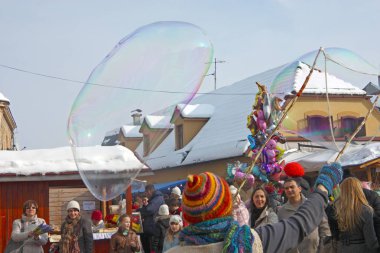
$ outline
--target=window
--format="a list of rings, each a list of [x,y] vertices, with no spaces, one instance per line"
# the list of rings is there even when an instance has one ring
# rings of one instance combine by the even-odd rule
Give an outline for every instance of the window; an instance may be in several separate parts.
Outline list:
[[[177,125],[175,128],[175,133],[176,137],[175,135],[176,145],[176,150],[183,148],[183,125],[181,124],[182,125]]]
[[[143,138],[143,144],[144,156],[147,156],[149,154],[150,148],[150,142],[149,135],[144,135]]]
[[[343,135],[347,135],[351,136],[364,119],[364,117],[358,117],[360,118],[349,116],[345,117],[341,117],[341,130],[343,134]],[[360,131],[356,134],[356,137],[361,137],[366,136],[366,131],[365,126],[364,124]]]
[[[318,132],[323,135],[330,135],[330,124],[328,116],[313,115],[311,116],[307,116],[307,122],[308,126],[307,128],[309,133],[312,132]]]

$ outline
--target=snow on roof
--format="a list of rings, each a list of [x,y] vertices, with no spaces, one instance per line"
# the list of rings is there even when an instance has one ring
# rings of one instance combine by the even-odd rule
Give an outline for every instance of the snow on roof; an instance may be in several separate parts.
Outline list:
[[[105,137],[110,137],[116,135],[118,135],[120,131],[120,128],[116,128],[112,130],[111,130],[107,132],[106,131]]]
[[[181,112],[181,116],[187,118],[210,118],[214,112],[214,106],[209,104],[178,104],[175,108]]]
[[[164,116],[150,115],[146,115],[144,119],[144,123],[145,121],[149,128],[160,129],[173,128],[173,126],[174,125],[170,124],[170,116]]]
[[[175,150],[175,133],[173,130],[167,137],[149,156],[144,158],[145,161],[152,170],[173,167],[188,164],[204,162],[214,160],[243,155],[248,146],[247,137],[250,133],[246,126],[246,117],[250,114],[257,90],[256,81],[269,87],[273,81],[284,68],[284,65],[280,67],[252,76],[228,86],[223,87],[207,94],[202,95],[195,97],[192,101],[192,105],[201,104],[205,104],[212,105],[215,109],[212,116],[199,132],[186,146],[179,150]],[[303,82],[302,76],[306,79],[307,65],[300,63],[294,67],[293,75],[289,75],[287,80],[281,83],[280,90],[284,94],[291,94],[291,91],[299,89]],[[334,94],[366,94],[363,91],[355,87],[332,76],[329,76],[329,92],[334,92]],[[321,78],[325,75],[314,70],[311,81],[306,87],[305,93],[321,93],[325,92],[325,82]],[[143,143],[136,150],[143,158]]]
[[[287,67],[290,72],[286,78],[282,78],[280,82],[276,83],[276,93],[287,95],[290,95],[295,92],[299,91],[311,69],[308,65],[298,61],[294,63]],[[341,95],[345,94],[354,95],[364,95],[367,93],[365,91],[328,73],[326,74],[327,78],[328,90],[327,88],[329,94],[337,94]],[[312,74],[310,80],[309,80],[303,93],[306,94],[326,94],[326,84],[325,72],[315,70]]]
[[[305,172],[318,171],[324,164],[333,162],[337,156],[339,152],[332,150],[323,150],[319,151],[309,152],[301,151],[297,151],[284,156],[285,163],[292,162],[298,162],[306,168]],[[380,142],[375,142],[365,145],[350,145],[340,159],[342,166],[351,166],[358,165],[380,158]]]
[[[10,102],[8,98],[6,98],[0,91],[0,101],[4,101],[9,103]]]
[[[59,147],[61,148],[33,150],[13,151],[0,151],[0,174],[10,174],[23,175],[40,174],[44,175],[48,173],[78,172],[71,147]],[[132,151],[122,146],[96,146],[92,147],[87,147],[77,148],[77,162],[82,170],[99,170],[113,172],[118,172],[127,170],[147,168],[134,156]]]
[[[122,132],[125,138],[126,137],[133,137],[131,138],[143,137],[143,134],[139,132],[139,130],[141,126],[139,125],[125,125],[121,127]]]

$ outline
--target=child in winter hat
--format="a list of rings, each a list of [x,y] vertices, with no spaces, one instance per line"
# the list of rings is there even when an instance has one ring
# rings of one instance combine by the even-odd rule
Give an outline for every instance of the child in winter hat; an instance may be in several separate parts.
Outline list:
[[[182,218],[178,215],[172,215],[169,222],[170,226],[168,230],[167,231],[164,241],[163,248],[163,252],[165,252],[171,248],[172,248],[179,245],[180,244],[179,237],[180,231],[181,231],[183,227],[183,223]]]
[[[181,191],[179,187],[175,186],[177,187],[174,187],[171,191],[171,197],[177,198],[181,199],[182,197]]]
[[[235,252],[239,249],[244,249],[244,252],[251,252],[254,237],[249,226],[245,225],[241,227],[232,217],[232,196],[228,184],[223,178],[219,177],[214,174],[209,172],[205,172],[198,175],[190,175],[184,189],[182,204],[184,213],[183,214],[184,219],[192,224],[182,230],[180,236],[180,240],[187,244],[196,245],[200,245],[215,242],[224,241],[224,247],[229,252]],[[242,241],[237,238],[244,238]]]
[[[169,228],[169,219],[170,221],[169,209],[168,205],[164,204],[162,204],[159,208],[158,215],[155,219],[155,223],[154,224],[156,233],[155,234],[152,238],[152,248],[154,252],[158,253],[162,252],[163,248],[163,244],[166,233],[166,232]]]

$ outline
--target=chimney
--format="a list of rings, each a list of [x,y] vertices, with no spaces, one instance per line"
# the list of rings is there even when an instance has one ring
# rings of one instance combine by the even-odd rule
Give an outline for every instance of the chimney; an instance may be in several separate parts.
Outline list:
[[[142,112],[141,114],[142,110],[140,109],[136,109],[130,112],[134,114],[131,115],[133,119],[133,125],[141,125],[141,120]]]

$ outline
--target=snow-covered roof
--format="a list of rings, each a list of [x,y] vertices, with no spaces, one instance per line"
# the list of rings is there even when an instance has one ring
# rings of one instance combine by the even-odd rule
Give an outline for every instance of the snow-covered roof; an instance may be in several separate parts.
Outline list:
[[[187,118],[210,118],[214,112],[214,106],[209,104],[179,104],[176,106],[176,110],[180,111],[182,117]]]
[[[328,150],[315,151],[311,152],[301,151],[297,151],[284,156],[285,163],[292,162],[297,162],[301,164],[305,167],[305,172],[318,171],[324,164],[333,162],[337,156],[339,152],[332,150]],[[365,145],[350,145],[340,159],[342,166],[351,166],[358,165],[380,158],[380,142],[375,142]]]
[[[182,165],[197,163],[243,155],[248,146],[247,137],[250,133],[246,126],[246,117],[250,114],[257,90],[256,81],[269,87],[284,68],[284,65],[253,76],[252,76],[228,86],[223,87],[212,92],[195,97],[190,103],[194,105],[199,104],[205,104],[212,105],[215,109],[212,116],[199,132],[186,146],[179,150],[175,150],[175,133],[173,130],[164,141],[148,156],[144,158],[145,161],[152,170],[174,167]],[[306,76],[308,66],[298,61],[298,65],[294,65],[293,74],[288,74],[287,78],[283,78],[276,91],[282,92],[284,96],[298,90],[303,83]],[[336,94],[354,94],[361,95],[366,93],[348,83],[328,75],[329,87],[328,92]],[[313,94],[320,93],[325,93],[325,89],[324,74],[315,70],[304,92]],[[141,143],[136,150],[143,157],[143,147]]]
[[[0,174],[8,174],[25,175],[40,174],[44,175],[50,173],[78,172],[71,147],[59,147],[61,148],[33,150],[13,151],[0,151]],[[138,160],[133,153],[133,152],[126,148],[118,145],[119,146],[98,146],[77,148],[77,161],[78,165],[81,170],[99,170],[112,172],[116,173],[121,171],[137,169],[146,169],[147,167]]]
[[[8,98],[6,98],[0,91],[0,102],[3,101],[4,103],[4,101],[9,103],[10,102]]]
[[[111,130],[107,132],[106,131],[105,137],[110,137],[116,135],[118,135],[120,131],[120,128],[116,128],[112,130]]]
[[[156,129],[162,129],[173,128],[173,126],[170,122],[170,117],[168,116],[147,115],[146,115],[144,119],[144,121],[148,126],[149,128]]]
[[[125,138],[126,137],[130,137],[134,138],[143,137],[143,134],[139,132],[139,130],[141,126],[139,125],[125,125],[121,127],[122,132]]]
[[[364,95],[367,93],[359,88],[355,86],[328,73],[325,76],[325,72],[316,70],[314,70],[309,80],[303,93],[306,94],[326,94],[326,79],[327,81],[328,89],[327,90],[329,94],[337,94],[342,95],[346,94],[353,95]],[[280,74],[281,78],[277,79],[274,85],[276,87],[271,87],[271,91],[273,91],[278,94],[283,94],[284,96],[293,94],[299,91],[311,69],[308,65],[298,61],[286,67],[286,71],[283,71],[287,74]]]

